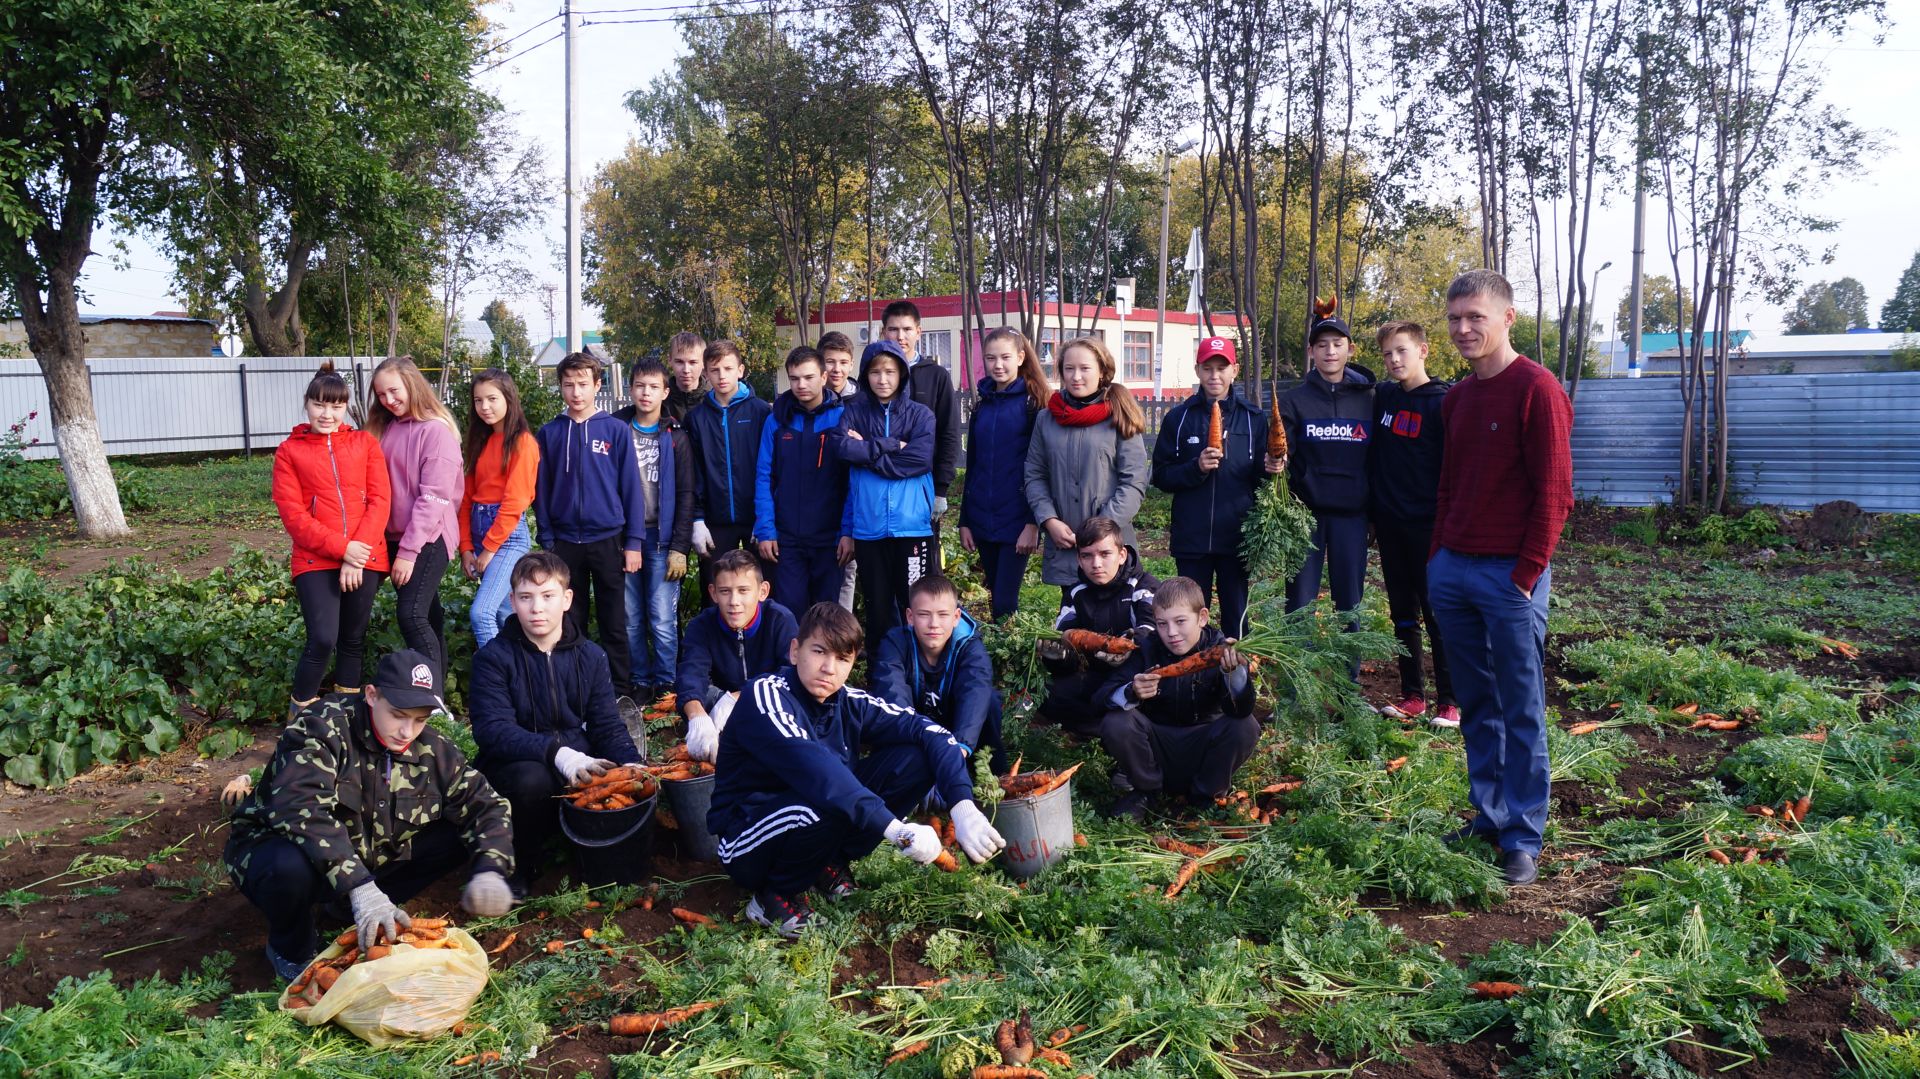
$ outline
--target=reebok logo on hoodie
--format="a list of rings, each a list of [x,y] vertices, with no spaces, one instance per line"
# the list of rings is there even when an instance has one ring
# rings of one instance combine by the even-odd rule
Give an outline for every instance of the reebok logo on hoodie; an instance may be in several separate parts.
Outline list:
[[[1366,443],[1368,439],[1366,424],[1360,421],[1350,420],[1335,420],[1333,421],[1309,421],[1304,424],[1305,433],[1308,440],[1326,442]]]

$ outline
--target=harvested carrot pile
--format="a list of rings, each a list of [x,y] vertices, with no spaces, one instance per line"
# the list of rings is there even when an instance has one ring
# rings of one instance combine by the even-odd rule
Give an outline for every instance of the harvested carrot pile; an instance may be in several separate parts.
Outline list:
[[[413,918],[410,926],[403,930],[395,940],[376,943],[364,949],[359,947],[357,929],[349,928],[337,937],[334,943],[345,950],[329,959],[317,959],[289,986],[288,996],[304,1001],[304,1006],[316,1005],[343,973],[356,964],[386,958],[394,945],[403,944],[418,948],[444,948],[454,946],[447,936],[448,919],[421,917]]]
[[[1006,796],[1017,798],[1041,796],[1065,784],[1082,765],[1077,763],[1063,770],[1018,773],[1016,761],[1015,770],[997,779]]]
[[[657,782],[643,766],[624,766],[609,770],[589,783],[563,794],[575,808],[592,811],[610,811],[628,808],[653,796],[657,790]]]

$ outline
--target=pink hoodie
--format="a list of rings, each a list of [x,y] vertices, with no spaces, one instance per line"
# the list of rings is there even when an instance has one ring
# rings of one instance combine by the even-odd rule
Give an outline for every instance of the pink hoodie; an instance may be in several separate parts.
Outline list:
[[[450,559],[457,555],[459,532],[459,509],[464,487],[460,440],[451,425],[437,420],[398,419],[388,424],[380,439],[391,482],[392,504],[386,528],[387,539],[398,541],[397,558],[414,561],[426,545],[437,540],[445,543]]]

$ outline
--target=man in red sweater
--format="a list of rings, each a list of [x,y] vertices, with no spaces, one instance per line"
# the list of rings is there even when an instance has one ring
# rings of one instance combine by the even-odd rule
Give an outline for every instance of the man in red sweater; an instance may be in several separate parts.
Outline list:
[[[1514,886],[1533,882],[1548,808],[1549,780],[1543,672],[1551,557],[1572,506],[1570,439],[1572,412],[1566,393],[1546,368],[1514,351],[1509,334],[1515,319],[1512,288],[1503,275],[1481,268],[1458,275],[1447,290],[1449,336],[1473,372],[1449,391],[1443,405],[1445,444],[1429,567],[1429,595],[1449,656],[1462,722],[1475,820],[1447,837],[1455,841],[1478,835],[1499,847],[1504,878]]]

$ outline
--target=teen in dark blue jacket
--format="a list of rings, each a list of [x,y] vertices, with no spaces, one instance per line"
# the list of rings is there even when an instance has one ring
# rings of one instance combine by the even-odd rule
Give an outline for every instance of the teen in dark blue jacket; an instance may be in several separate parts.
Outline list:
[[[937,568],[933,537],[935,423],[933,413],[905,393],[906,361],[899,345],[887,339],[866,346],[859,369],[862,392],[842,409],[840,453],[851,470],[841,534],[854,538],[867,617],[866,637],[875,642],[900,622],[908,587],[918,577]]]
[[[693,543],[701,558],[701,582],[703,595],[712,581],[712,559],[729,550],[752,547],[758,453],[763,426],[771,410],[742,380],[746,367],[736,344],[722,339],[707,346],[704,355],[709,391],[684,418],[697,458]]]
[[[1309,353],[1314,366],[1300,385],[1281,396],[1280,407],[1289,446],[1288,469],[1291,489],[1316,515],[1314,545],[1303,568],[1288,586],[1289,611],[1310,605],[1317,599],[1324,562],[1336,610],[1355,611],[1362,599],[1367,558],[1367,460],[1372,424],[1374,377],[1371,371],[1351,362],[1353,343],[1346,323],[1334,316],[1316,321],[1310,334]]]
[[[571,600],[567,567],[555,553],[538,550],[522,558],[512,575],[514,617],[474,656],[469,694],[469,717],[478,751],[475,765],[511,806],[518,886],[536,878],[546,858],[546,844],[558,828],[558,796],[566,785],[587,778],[600,762],[635,763],[643,759],[618,712],[607,652],[584,637],[565,611]]]
[[[795,617],[785,607],[768,599],[769,587],[760,574],[757,560],[745,552],[726,552],[715,561],[713,605],[690,620],[682,633],[676,683],[677,704],[689,718],[713,711],[722,695],[740,692],[750,679],[778,668],[784,662],[796,629]],[[710,759],[710,754],[694,753],[697,758]],[[689,751],[695,751],[694,740],[689,739]]]
[[[960,609],[956,586],[944,575],[932,574],[918,580],[909,590],[908,625],[894,628],[876,644],[870,671],[871,691],[894,705],[909,708],[946,726],[967,754],[980,745],[993,748],[995,769],[1001,768],[1001,698],[994,688],[992,664],[973,618]]]
[[[991,596],[991,615],[996,621],[1010,616],[1018,607],[1020,589],[1030,556],[1038,548],[1039,531],[1023,488],[1025,460],[1038,413],[1045,409],[1049,390],[1034,347],[1017,331],[1003,326],[986,335],[982,348],[986,374],[977,385],[978,395],[968,430],[965,485],[958,523],[962,548],[977,552]]]
[[[1240,556],[1243,523],[1253,506],[1259,484],[1282,467],[1266,455],[1269,419],[1234,390],[1239,371],[1233,340],[1216,337],[1201,340],[1197,357],[1198,391],[1171,410],[1161,425],[1152,457],[1152,485],[1173,494],[1169,544],[1180,575],[1198,582],[1205,602],[1211,602],[1217,577],[1220,606],[1220,624],[1231,637],[1242,633],[1249,587],[1246,567]],[[1216,454],[1207,445],[1214,403],[1221,409],[1223,446]]]
[[[842,526],[847,492],[847,466],[840,458],[838,443],[842,408],[839,397],[826,386],[819,352],[804,345],[791,351],[785,362],[791,388],[775,399],[769,421],[763,426],[758,458],[754,535],[762,562],[772,566],[772,597],[791,611],[804,611],[814,603],[837,601],[843,577],[844,556],[851,557],[851,541],[841,551]]]

